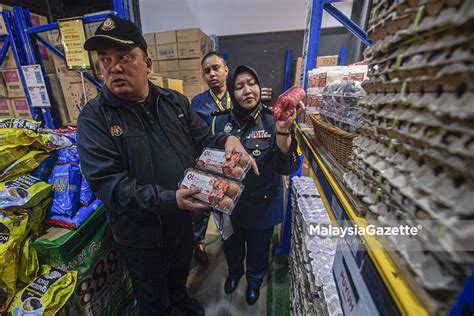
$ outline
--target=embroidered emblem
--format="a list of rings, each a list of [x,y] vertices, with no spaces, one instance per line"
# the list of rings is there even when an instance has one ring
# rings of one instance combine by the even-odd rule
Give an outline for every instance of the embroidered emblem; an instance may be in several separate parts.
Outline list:
[[[113,20],[109,18],[107,18],[104,22],[101,28],[104,31],[110,31],[116,28],[116,26]]]
[[[123,133],[123,131],[121,127],[119,126],[111,126],[110,131],[111,136],[117,137],[122,135]]]
[[[224,132],[226,133],[230,133],[231,132],[233,128],[231,123],[230,122],[226,124],[224,128]]]

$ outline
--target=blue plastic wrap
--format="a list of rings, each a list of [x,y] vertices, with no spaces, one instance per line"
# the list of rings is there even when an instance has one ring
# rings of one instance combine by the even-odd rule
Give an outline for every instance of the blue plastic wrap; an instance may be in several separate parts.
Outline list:
[[[73,218],[70,218],[66,216],[57,215],[53,215],[50,219],[46,220],[46,222],[57,225],[75,229],[79,228],[94,212],[96,210],[102,205],[102,200],[95,200],[88,206],[82,206],[77,212]]]
[[[70,148],[62,149],[58,150],[58,159],[57,163],[60,164],[67,164],[72,163],[78,165],[79,165],[79,156],[76,147],[68,147]]]
[[[86,178],[83,175],[81,183],[80,196],[80,201],[81,205],[86,206],[88,206],[94,199],[94,195],[87,182]]]
[[[50,178],[58,158],[56,152],[52,152],[50,156],[51,157],[46,158],[31,174],[35,177],[40,179],[45,182],[48,182]]]
[[[81,176],[79,166],[74,164],[69,164],[59,165],[59,164],[55,166],[52,176],[52,181],[54,189],[53,202],[52,201],[51,213],[70,217],[70,218],[74,216],[79,206],[81,180]]]

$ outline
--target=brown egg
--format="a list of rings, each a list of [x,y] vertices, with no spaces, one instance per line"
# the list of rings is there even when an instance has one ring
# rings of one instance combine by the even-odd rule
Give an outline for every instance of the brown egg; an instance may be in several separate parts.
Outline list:
[[[238,193],[240,189],[240,187],[237,183],[231,182],[230,181],[229,186],[226,192],[227,195],[232,198],[236,196]]]
[[[238,166],[236,166],[236,167],[232,169],[232,173],[231,173],[233,177],[238,178],[240,178],[243,173],[244,169],[242,167]]]
[[[239,165],[243,167],[247,166],[250,161],[250,159],[251,159],[249,155],[246,154],[242,156],[239,162]]]
[[[197,167],[201,169],[205,169],[205,162],[201,160],[200,159],[197,163]]]
[[[213,204],[213,206],[218,204],[220,199],[218,196],[211,195],[210,197],[209,195],[209,201],[212,206]]]
[[[232,206],[233,205],[233,201],[232,199],[228,197],[224,197],[219,203],[218,206],[225,210],[229,210]]]
[[[230,175],[232,172],[232,168],[229,166],[223,166],[222,169],[224,174],[226,175]]]
[[[241,154],[237,153],[233,153],[231,156],[230,160],[237,162],[239,162]]]

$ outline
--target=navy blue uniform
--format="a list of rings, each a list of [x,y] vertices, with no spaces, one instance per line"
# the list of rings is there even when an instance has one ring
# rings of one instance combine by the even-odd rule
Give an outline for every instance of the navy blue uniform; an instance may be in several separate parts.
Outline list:
[[[268,269],[268,252],[274,225],[280,223],[283,218],[283,181],[281,175],[288,175],[297,171],[300,163],[296,150],[296,142],[294,137],[288,154],[283,154],[277,146],[275,121],[267,107],[261,103],[242,121],[238,120],[233,111],[228,110],[215,113],[211,127],[213,133],[217,134],[222,132],[239,137],[246,150],[256,160],[261,176],[257,176],[251,169],[247,174],[244,180],[245,188],[231,216],[232,225],[235,231],[224,243],[224,248],[229,268],[229,276],[237,281],[244,273],[243,262],[245,255],[245,243],[247,243],[247,281],[254,286],[259,287]]]

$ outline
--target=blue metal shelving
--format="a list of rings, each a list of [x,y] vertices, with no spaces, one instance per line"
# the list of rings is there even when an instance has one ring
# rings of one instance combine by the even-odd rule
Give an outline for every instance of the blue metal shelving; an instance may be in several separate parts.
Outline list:
[[[57,111],[54,107],[53,97],[51,85],[45,71],[43,63],[39,53],[37,44],[38,42],[42,44],[55,55],[64,60],[64,54],[46,39],[38,34],[43,32],[58,29],[58,23],[55,22],[39,26],[32,26],[29,10],[18,7],[14,7],[13,12],[3,11],[2,15],[6,26],[7,34],[0,34],[0,40],[3,40],[3,45],[0,51],[0,65],[5,58],[9,48],[11,48],[16,64],[18,65],[20,78],[23,85],[33,119],[44,123],[47,128],[56,128],[60,125]],[[52,106],[51,108],[47,107],[35,108],[31,106],[31,100],[21,66],[40,64]],[[129,0],[113,0],[113,7],[114,11],[110,13],[83,17],[84,23],[92,23],[100,21],[110,14],[114,14],[120,17],[130,20],[130,15]],[[92,82],[98,89],[102,88],[102,84],[86,71],[84,74],[85,78]]]

